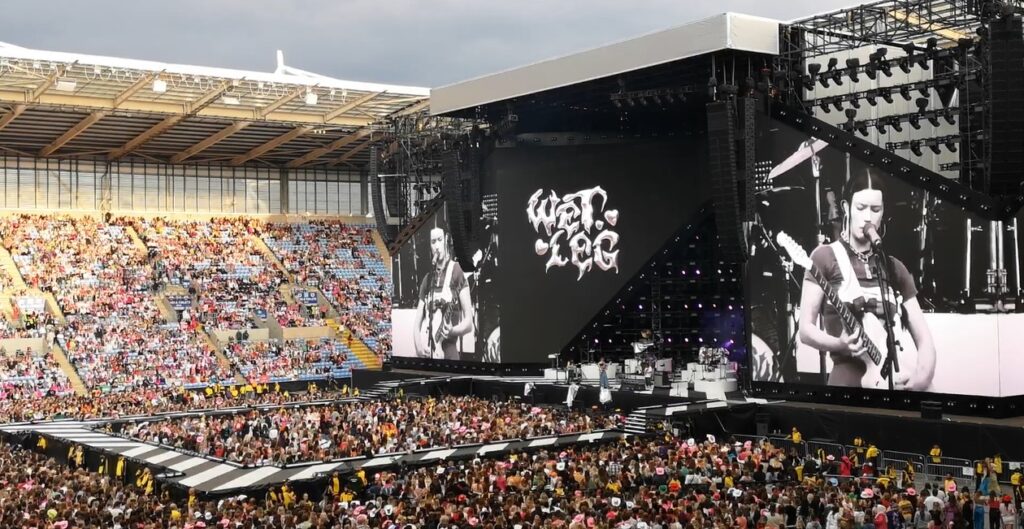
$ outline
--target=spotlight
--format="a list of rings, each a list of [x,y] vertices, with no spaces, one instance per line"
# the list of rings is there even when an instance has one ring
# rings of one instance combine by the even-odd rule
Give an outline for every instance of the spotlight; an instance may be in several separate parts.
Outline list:
[[[934,142],[930,141],[927,145],[932,152],[937,155],[941,153],[941,149],[938,143],[939,142]]]
[[[918,90],[922,97],[929,97],[929,89],[927,85],[926,84],[921,86]]]
[[[918,98],[915,102],[919,112],[924,112],[930,103],[929,99],[924,98]]]
[[[905,101],[909,101],[913,99],[910,93],[910,89],[909,85],[903,85],[899,87],[899,94],[903,97]]]
[[[840,97],[834,97],[832,101],[832,105],[834,106],[837,111],[839,111],[843,110],[842,99],[838,98]]]
[[[830,99],[832,98],[824,98],[819,101],[819,107],[822,111],[826,113],[830,113],[831,109],[829,105],[830,103]]]
[[[833,57],[829,59],[827,67],[827,73],[830,74],[832,81],[838,86],[842,86],[843,84],[841,77],[841,72],[836,69],[838,62],[838,58]]]
[[[879,89],[879,94],[887,104],[893,104],[893,99],[890,88]]]
[[[934,127],[938,127],[940,125],[937,113],[933,112],[927,116],[927,119],[932,126]]]
[[[823,66],[819,63],[809,63],[808,65],[809,79],[805,80],[805,85],[808,90],[813,88],[814,82],[819,79],[819,75]],[[823,87],[828,87],[827,81],[822,81]]]
[[[869,135],[868,127],[867,123],[862,121],[856,124],[856,129],[861,135],[865,136],[865,137]]]
[[[859,58],[850,58],[845,61],[848,71],[848,75],[853,82],[859,82],[858,70],[860,63]]]
[[[815,80],[811,75],[802,75],[801,73],[794,70],[789,73],[790,82],[795,85],[796,84],[802,84],[806,90],[810,90],[814,88]]]
[[[919,130],[921,128],[920,121],[920,114],[911,114],[908,118],[909,123],[915,130]]]
[[[855,118],[857,114],[857,109],[850,108],[845,110],[845,114],[848,120],[845,125],[846,130],[852,132],[855,127]]]
[[[958,150],[956,143],[952,138],[948,138],[944,141],[944,145],[950,153],[956,153]]]
[[[903,126],[902,128],[900,117],[893,117],[889,118],[889,125],[897,132],[903,132]]]
[[[865,98],[871,106],[877,106],[877,101],[878,91],[873,89],[866,92]]]
[[[886,126],[884,120],[877,120],[876,123],[876,127],[879,133],[882,134],[886,134],[887,131]]]
[[[860,109],[861,108],[861,104],[859,100],[860,99],[854,98],[849,101],[849,102],[852,107],[856,109]]]
[[[921,143],[918,141],[911,141],[910,144],[910,149],[913,154],[918,157],[923,156],[923,152],[921,148]]]
[[[943,112],[943,116],[946,122],[950,125],[955,125],[956,121],[954,117],[953,110],[947,109]]]

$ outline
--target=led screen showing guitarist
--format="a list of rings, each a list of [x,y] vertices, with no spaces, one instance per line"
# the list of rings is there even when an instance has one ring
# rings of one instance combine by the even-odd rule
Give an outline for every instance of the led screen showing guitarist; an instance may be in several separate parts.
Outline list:
[[[817,247],[810,256],[811,265],[804,277],[800,307],[799,338],[805,345],[830,353],[834,366],[828,377],[828,385],[887,388],[889,372],[883,369],[886,352],[886,332],[882,323],[885,319],[878,270],[881,260],[872,247],[869,236],[874,226],[884,236],[885,183],[878,174],[869,169],[851,178],[843,191],[842,204],[844,218],[840,240]],[[890,256],[887,294],[898,344],[899,372],[893,374],[896,389],[920,391],[929,388],[935,371],[935,350],[932,336],[917,299],[917,290],[912,276],[901,261]],[[905,354],[916,349],[916,355]]]
[[[416,310],[414,346],[418,357],[451,360],[460,360],[458,340],[472,329],[474,317],[469,287],[465,276],[459,264],[450,255],[448,237],[442,228],[433,228],[430,232],[431,269],[420,285]]]

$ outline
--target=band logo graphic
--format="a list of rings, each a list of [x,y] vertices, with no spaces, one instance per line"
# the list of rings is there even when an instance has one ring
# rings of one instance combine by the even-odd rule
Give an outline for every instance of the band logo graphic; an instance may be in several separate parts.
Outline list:
[[[614,270],[618,274],[618,249],[619,233],[613,230],[619,221],[619,212],[615,209],[607,209],[608,193],[599,186],[559,196],[552,189],[544,199],[544,189],[539,189],[531,195],[526,210],[529,221],[540,238],[535,241],[535,251],[538,256],[549,255],[545,268],[545,273],[553,267],[564,267],[570,263],[578,269],[577,282],[595,266],[604,271]]]

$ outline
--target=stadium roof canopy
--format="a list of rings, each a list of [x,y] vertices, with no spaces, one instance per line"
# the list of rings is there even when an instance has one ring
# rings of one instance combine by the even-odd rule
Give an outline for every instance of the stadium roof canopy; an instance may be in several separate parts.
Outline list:
[[[37,157],[121,159],[135,157],[162,162],[236,165],[253,164],[287,167],[349,168],[361,166],[368,158],[366,145],[382,136],[373,125],[386,117],[421,111],[427,107],[429,92],[427,88],[343,81],[284,66],[279,54],[277,72],[265,73],[36,50],[0,43],[0,152]]]

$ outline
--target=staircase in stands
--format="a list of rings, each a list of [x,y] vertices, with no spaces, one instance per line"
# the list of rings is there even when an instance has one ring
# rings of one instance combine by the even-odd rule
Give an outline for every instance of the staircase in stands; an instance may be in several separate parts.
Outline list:
[[[360,361],[363,365],[372,370],[380,370],[382,366],[378,356],[361,340],[350,331],[332,318],[326,320],[328,325],[334,332],[337,339],[342,343],[348,344],[349,348],[352,352]],[[351,335],[351,342],[348,341]]]

